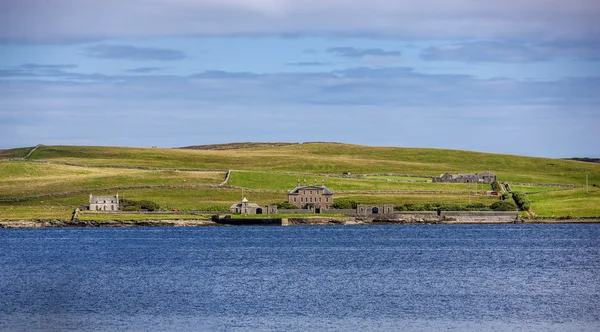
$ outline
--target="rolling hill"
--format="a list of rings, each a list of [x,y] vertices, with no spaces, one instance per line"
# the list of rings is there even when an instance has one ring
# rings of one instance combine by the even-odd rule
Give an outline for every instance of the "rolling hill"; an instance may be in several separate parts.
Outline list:
[[[20,148],[0,151],[0,219],[7,220],[57,218],[67,218],[76,206],[86,204],[89,193],[113,193],[117,191],[131,198],[153,200],[165,208],[184,210],[222,210],[240,199],[242,188],[251,200],[263,205],[285,201],[285,191],[293,188],[297,181],[322,182],[337,192],[337,197],[347,197],[362,203],[386,203],[397,204],[433,202],[463,203],[474,202],[492,203],[498,198],[469,195],[467,184],[432,183],[426,179],[445,172],[458,173],[470,173],[490,170],[497,175],[499,180],[508,182],[519,191],[529,192],[533,212],[541,216],[560,217],[600,216],[600,165],[581,161],[508,155],[452,150],[363,146],[335,143],[232,143],[224,145],[198,146],[178,149],[81,146],[40,146],[24,161],[9,159],[25,157],[33,148]],[[585,194],[586,174],[590,185],[589,193]],[[232,170],[228,183],[223,183],[228,170]],[[492,190],[487,186],[476,190]],[[344,177],[343,172],[352,174]]]

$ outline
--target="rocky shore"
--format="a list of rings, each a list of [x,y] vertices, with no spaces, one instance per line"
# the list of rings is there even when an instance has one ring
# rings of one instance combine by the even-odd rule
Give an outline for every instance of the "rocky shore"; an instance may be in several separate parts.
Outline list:
[[[349,217],[341,217],[337,218],[325,217],[296,217],[292,218],[269,219],[269,222],[263,222],[267,219],[246,219],[247,222],[239,222],[245,219],[234,219],[229,223],[222,220],[218,221],[208,220],[152,220],[134,221],[122,220],[100,221],[60,220],[53,220],[31,221],[24,220],[12,221],[0,221],[0,228],[39,228],[112,227],[163,227],[167,226],[178,227],[217,226],[248,225],[281,225],[285,226],[304,225],[361,225],[394,224],[398,225],[403,224],[506,224],[510,223],[503,220],[481,220],[477,221],[467,220],[440,220],[436,221],[424,220],[399,220],[395,219],[385,220],[372,220]],[[516,223],[537,224],[561,224],[584,223],[589,224],[596,223],[600,223],[600,219],[534,219],[530,220],[521,220]]]

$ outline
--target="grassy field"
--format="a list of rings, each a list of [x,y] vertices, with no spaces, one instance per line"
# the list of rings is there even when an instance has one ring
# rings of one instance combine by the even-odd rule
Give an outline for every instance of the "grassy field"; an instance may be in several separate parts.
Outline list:
[[[24,158],[33,148],[34,147],[25,147],[23,148],[18,148],[6,150],[0,150],[0,159],[20,158]]]
[[[481,203],[489,205],[499,200],[499,197],[476,196],[460,195],[439,193],[433,194],[426,193],[428,194],[340,194],[336,195],[336,198],[347,198],[363,204],[370,204],[375,205],[390,204],[397,205],[421,203],[453,203],[458,204]]]
[[[398,176],[381,176],[371,175],[369,176],[364,176],[364,178],[369,179],[376,179],[390,181],[401,181],[405,182],[420,181],[431,182],[432,180],[431,178],[419,177]]]
[[[135,221],[158,220],[210,220],[212,215],[192,214],[140,214],[113,214],[87,213],[83,212],[78,215],[78,219],[82,221]]]
[[[436,176],[445,172],[456,172],[465,173],[489,170],[497,174],[502,181],[540,183],[585,184],[585,174],[589,175],[590,183],[600,184],[600,164],[595,164],[569,160],[516,156],[453,150],[360,146],[354,145],[323,143],[313,143],[283,146],[220,150],[153,149],[144,148],[60,146],[41,146],[30,158],[86,164],[113,165],[136,165],[179,168],[228,169],[267,171],[291,171],[321,174],[325,173],[338,174],[349,171],[353,174],[370,174],[379,173],[412,174],[427,176]]]
[[[263,218],[295,218],[318,217],[329,217],[340,218],[347,217],[346,215],[342,214],[322,213],[324,214],[276,214],[254,215],[232,215],[231,217],[234,219],[242,219]]]
[[[107,188],[131,186],[184,185],[219,184],[225,179],[225,172],[197,172],[159,171],[111,168],[88,168],[60,165],[56,165],[28,162],[0,162],[0,198],[11,197],[22,197],[43,194],[81,190],[93,191],[102,188]]]
[[[34,220],[70,220],[74,209],[68,206],[52,205],[16,205],[0,204],[0,221]]]
[[[133,200],[150,200],[159,204],[162,209],[170,210],[175,209],[185,211],[210,211],[227,210],[232,204],[241,202],[242,196],[241,190],[228,189],[208,189],[178,188],[176,189],[132,189],[119,192],[120,198],[125,198]],[[38,199],[33,199],[16,202],[0,202],[0,207],[13,206],[33,206],[49,208],[53,207],[68,208],[72,210],[81,205],[87,205],[89,200],[89,193],[79,193],[55,197],[49,197]],[[250,201],[262,205],[271,204],[284,201],[287,196],[283,193],[260,192],[246,191],[243,193]],[[114,195],[116,192],[108,191],[95,191],[94,194],[99,195]]]
[[[585,189],[568,190],[533,194],[529,196],[533,209],[538,216],[545,217],[578,217],[593,216],[600,217],[600,189],[594,188],[587,193]]]
[[[538,183],[584,185],[586,173],[593,189],[587,196],[579,189],[573,190],[557,187],[512,185],[513,190],[529,193],[533,211],[542,216],[599,216],[600,194],[592,184],[600,184],[600,164],[566,160],[503,155],[451,150],[375,147],[327,143],[283,145],[242,144],[240,149],[229,146],[223,151],[216,146],[206,150],[105,147],[42,146],[29,159],[65,162],[88,165],[145,166],[168,168],[188,168],[218,170],[233,169],[229,185],[247,188],[244,193],[250,201],[263,205],[286,201],[286,193],[267,190],[292,190],[299,180],[320,185],[324,179],[326,187],[337,191],[336,198],[346,197],[364,204],[449,203],[468,204],[467,184],[401,182],[420,178],[383,176],[364,179],[318,176],[324,174],[410,174],[425,176],[438,175],[447,171],[465,173],[489,170],[497,174],[500,181]],[[168,189],[131,189],[119,190],[120,196],[136,200],[152,200],[167,210],[176,209],[183,211],[206,211],[225,210],[242,199],[242,190],[226,189],[190,188],[197,185],[218,184],[226,177],[224,171],[197,172],[166,170],[148,170],[96,167],[84,167],[28,162],[0,162],[0,198],[29,196],[62,192],[83,191],[78,193],[13,202],[0,202],[0,220],[70,219],[73,208],[87,204],[89,192],[99,195],[116,193],[101,188],[137,186],[176,186],[184,188]],[[25,156],[32,148],[0,150],[0,159]],[[393,194],[389,193],[344,193],[343,190],[370,191],[442,191],[438,193]],[[490,204],[497,201],[497,197],[470,196],[470,202]],[[298,172],[304,175],[284,174],[280,172]],[[486,185],[478,190],[491,190]]]
[[[264,172],[232,171],[228,184],[246,188],[267,189],[290,190],[296,187],[299,179],[303,185],[305,178],[308,184],[314,184],[315,180],[319,187],[325,180],[325,185],[332,190],[419,190],[444,191],[462,191],[467,192],[469,187],[468,184],[456,183],[443,183],[401,182],[391,182],[384,179],[374,179],[368,180],[352,178],[324,177],[319,177],[307,175],[295,175]],[[491,185],[479,186],[479,190],[491,190]],[[475,190],[475,185],[472,185],[470,189]]]
[[[513,191],[518,191],[526,193],[536,193],[543,192],[558,191],[566,190],[570,189],[565,187],[545,186],[532,186],[516,185],[512,185],[510,186]]]

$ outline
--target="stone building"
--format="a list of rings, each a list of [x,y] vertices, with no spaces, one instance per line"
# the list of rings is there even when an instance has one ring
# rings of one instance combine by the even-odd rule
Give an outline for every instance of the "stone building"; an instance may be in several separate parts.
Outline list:
[[[253,203],[249,203],[249,202],[245,196],[241,202],[242,203],[234,204],[232,205],[229,210],[231,213],[242,214],[262,214],[263,212],[262,208],[257,204]]]
[[[119,199],[118,194],[115,196],[93,196],[90,192],[89,201],[89,210],[108,211],[119,211]]]
[[[439,182],[462,183],[483,183],[490,184],[496,181],[496,175],[488,171],[484,171],[486,172],[471,174],[454,174],[446,173],[432,179],[433,182]]]
[[[361,215],[386,215],[393,214],[394,212],[394,206],[391,204],[385,204],[382,206],[377,206],[363,205],[359,204],[356,210],[356,214]]]
[[[302,209],[306,209],[313,207],[317,210],[328,210],[333,203],[334,197],[334,192],[326,187],[323,181],[321,186],[313,185],[306,185],[306,179],[303,187],[301,186],[299,180],[297,187],[288,192],[288,202]]]

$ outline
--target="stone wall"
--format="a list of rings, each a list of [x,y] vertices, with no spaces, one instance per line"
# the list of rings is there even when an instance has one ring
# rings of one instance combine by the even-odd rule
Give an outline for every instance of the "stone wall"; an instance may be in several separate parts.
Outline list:
[[[278,213],[281,214],[313,214],[315,213],[314,209],[278,209]]]
[[[339,214],[353,215],[356,214],[356,209],[331,209],[329,210],[325,210],[324,213]]]
[[[508,223],[513,222],[518,219],[518,213],[516,212],[477,211],[464,212],[450,211],[442,211],[440,215],[442,221],[446,223]]]

